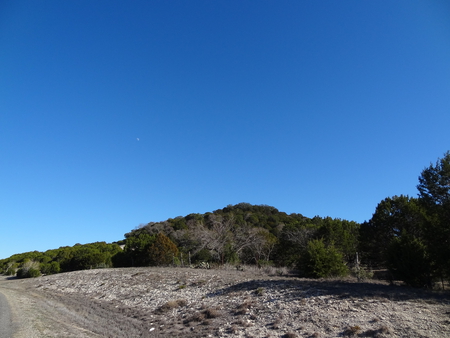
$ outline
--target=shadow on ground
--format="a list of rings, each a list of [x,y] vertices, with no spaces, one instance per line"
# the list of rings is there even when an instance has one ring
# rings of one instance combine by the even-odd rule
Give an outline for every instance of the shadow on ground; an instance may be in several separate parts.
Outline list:
[[[342,299],[361,298],[373,298],[384,299],[392,301],[413,300],[431,302],[441,302],[446,300],[450,300],[450,291],[431,291],[404,286],[365,282],[326,280],[302,280],[254,280],[235,284],[208,294],[207,297],[213,297],[230,293],[244,291],[252,291],[256,294],[262,295],[265,289],[276,288],[293,292],[298,292],[300,298],[306,298],[324,295],[331,295]]]

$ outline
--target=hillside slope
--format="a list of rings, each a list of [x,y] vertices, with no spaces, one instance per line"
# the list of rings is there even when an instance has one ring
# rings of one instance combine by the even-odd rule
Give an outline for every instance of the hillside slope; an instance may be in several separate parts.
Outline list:
[[[48,337],[96,337],[297,337],[341,337],[345,335],[353,335],[376,337],[450,337],[450,296],[397,286],[390,286],[380,282],[360,283],[350,280],[315,280],[278,276],[268,276],[262,270],[240,271],[223,269],[217,270],[206,270],[182,268],[150,268],[105,269],[80,271],[24,280],[1,280],[0,289],[32,300],[25,309],[21,304],[21,316],[26,317],[35,312],[33,328]],[[39,317],[38,310],[45,315]]]

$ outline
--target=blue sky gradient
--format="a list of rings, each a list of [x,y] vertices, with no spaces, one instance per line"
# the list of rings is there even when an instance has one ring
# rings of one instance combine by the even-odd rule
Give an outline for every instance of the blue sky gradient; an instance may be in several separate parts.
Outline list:
[[[114,242],[141,223],[211,211],[241,202],[271,205],[284,212],[334,217],[362,222],[370,219],[378,203],[386,197],[403,194],[416,196],[419,173],[450,148],[450,4],[446,1],[174,1],[53,1],[3,1],[0,5],[0,259],[16,253],[98,241]]]

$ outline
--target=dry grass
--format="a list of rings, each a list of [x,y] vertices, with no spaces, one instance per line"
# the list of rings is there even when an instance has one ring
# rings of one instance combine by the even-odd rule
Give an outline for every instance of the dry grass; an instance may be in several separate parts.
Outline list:
[[[254,303],[251,301],[247,300],[242,303],[236,308],[235,315],[243,315],[247,314],[248,310],[253,306],[254,306]]]
[[[272,323],[272,327],[275,331],[276,330],[280,329],[282,323],[282,319],[283,318],[279,317]]]
[[[184,299],[177,299],[179,300],[175,300],[169,301],[158,308],[155,312],[161,314],[167,312],[176,308],[185,306],[187,305],[187,301]]]
[[[282,338],[296,338],[298,337],[297,334],[296,334],[293,332],[288,332],[282,336],[284,337]]]
[[[353,326],[351,326],[347,327],[344,331],[344,335],[347,336],[355,336],[359,333],[361,332],[361,328],[357,325]]]
[[[203,312],[197,312],[193,314],[193,315],[186,319],[184,321],[185,324],[188,324],[192,322],[201,322],[205,320],[205,316]]]
[[[211,319],[216,318],[221,316],[221,312],[218,310],[214,308],[209,308],[205,310],[204,309],[204,314],[206,318]]]

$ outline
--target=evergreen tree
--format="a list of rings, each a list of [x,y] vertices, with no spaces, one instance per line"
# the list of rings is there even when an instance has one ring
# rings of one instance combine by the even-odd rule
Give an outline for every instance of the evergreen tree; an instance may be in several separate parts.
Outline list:
[[[149,249],[149,259],[152,265],[167,265],[173,262],[174,257],[177,257],[179,252],[177,246],[166,236],[162,233],[158,233],[154,242]]]
[[[343,260],[343,255],[332,245],[326,247],[322,239],[320,240],[313,240],[308,243],[306,251],[300,260],[299,269],[306,277],[321,278],[344,276],[348,274],[348,270]]]
[[[426,219],[425,211],[417,199],[402,195],[399,196],[389,197],[379,203],[374,214],[370,221],[361,225],[360,250],[363,255],[363,259],[371,263],[372,266],[387,267],[387,249],[393,240],[402,236],[404,230],[410,237],[421,238],[423,233],[423,229]]]
[[[136,236],[131,236],[127,237],[125,246],[125,250],[126,254],[130,257],[131,262],[131,266],[147,266],[151,264],[150,249],[157,237],[143,232]]]
[[[435,264],[438,277],[442,278],[450,278],[450,153],[448,150],[442,159],[438,159],[435,165],[430,164],[430,166],[422,171],[419,181],[418,189],[420,199],[427,210],[429,217],[426,228],[425,234],[429,247],[431,258]]]

